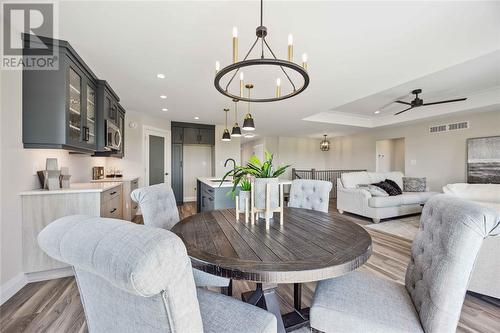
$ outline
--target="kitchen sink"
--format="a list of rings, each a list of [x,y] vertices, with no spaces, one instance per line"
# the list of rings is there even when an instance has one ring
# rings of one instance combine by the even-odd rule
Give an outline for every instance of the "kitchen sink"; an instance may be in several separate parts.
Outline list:
[[[222,179],[210,179],[211,182],[220,183],[222,181],[224,183],[230,183],[233,181],[231,180],[227,180],[227,179],[223,181]]]

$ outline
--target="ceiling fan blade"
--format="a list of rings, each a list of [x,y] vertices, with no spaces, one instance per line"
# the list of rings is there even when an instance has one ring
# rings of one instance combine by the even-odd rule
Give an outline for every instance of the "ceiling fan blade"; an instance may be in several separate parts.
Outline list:
[[[411,103],[406,102],[397,100],[394,102],[407,105],[411,105]]]
[[[395,115],[398,115],[411,109],[413,109],[413,107],[408,108],[406,109],[396,113]]]
[[[466,100],[468,98],[459,98],[461,99],[457,99],[441,101],[436,102],[428,103],[423,104],[423,106],[426,106],[439,104],[455,102],[462,101]]]

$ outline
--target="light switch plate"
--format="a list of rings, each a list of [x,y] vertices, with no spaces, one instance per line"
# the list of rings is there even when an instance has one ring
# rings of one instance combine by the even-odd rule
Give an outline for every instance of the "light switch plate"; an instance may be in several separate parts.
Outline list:
[[[413,160],[410,160],[410,164],[414,166],[415,164],[416,166],[417,162],[415,159],[411,159]]]

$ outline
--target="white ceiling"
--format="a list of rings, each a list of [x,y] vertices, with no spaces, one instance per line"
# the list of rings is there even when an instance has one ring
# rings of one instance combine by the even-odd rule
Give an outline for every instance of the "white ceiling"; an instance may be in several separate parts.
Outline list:
[[[268,41],[278,56],[285,58],[288,32],[294,34],[296,62],[303,51],[308,53],[311,84],[304,93],[285,101],[252,105],[252,109],[259,136],[275,135],[298,136],[320,134],[344,135],[363,129],[363,118],[373,118],[375,109],[415,88],[422,88],[424,101],[452,97],[457,94],[469,96],[498,81],[498,53],[491,53],[500,49],[500,2],[394,2],[264,1],[264,23],[268,28]],[[213,82],[215,61],[219,60],[224,67],[231,59],[231,31],[233,26],[238,26],[240,38],[240,55],[244,54],[254,40],[254,33],[259,17],[259,1],[117,2],[82,2],[66,1],[59,4],[59,37],[68,40],[98,76],[109,81],[126,109],[163,117],[169,120],[219,124],[224,122],[223,108],[233,104],[214,89]],[[246,77],[256,83],[255,95],[271,89],[277,74],[247,73]],[[349,117],[359,117],[358,123],[323,121],[306,121],[302,119],[339,111]],[[483,104],[494,103],[489,96],[482,95]],[[156,78],[156,73],[164,73],[167,79],[161,80]],[[166,101],[159,98],[160,94],[167,94]],[[458,108],[449,112],[460,112],[465,108]],[[384,109],[379,118],[390,111]],[[168,112],[160,111],[167,106]]]

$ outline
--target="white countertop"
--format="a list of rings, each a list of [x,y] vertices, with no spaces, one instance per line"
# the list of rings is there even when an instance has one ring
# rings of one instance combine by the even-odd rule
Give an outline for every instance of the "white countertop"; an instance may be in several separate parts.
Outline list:
[[[215,188],[219,187],[220,182],[221,178],[223,177],[217,178],[219,177],[199,177],[196,179],[207,185],[213,188]],[[232,179],[226,179],[231,181],[225,181],[220,187],[231,187],[233,186]],[[279,180],[279,184],[289,185],[293,181],[289,180]],[[214,180],[219,180],[217,181],[212,181]]]
[[[108,178],[107,178],[95,180],[91,180],[92,183],[107,182],[124,182],[133,181],[139,178],[140,177],[119,177],[115,178],[112,177]]]
[[[21,196],[30,195],[41,195],[64,194],[80,193],[99,192],[103,192],[115,187],[122,185],[122,182],[118,182],[108,182],[86,183],[71,183],[69,188],[65,189],[51,190],[37,189],[20,193]]]

